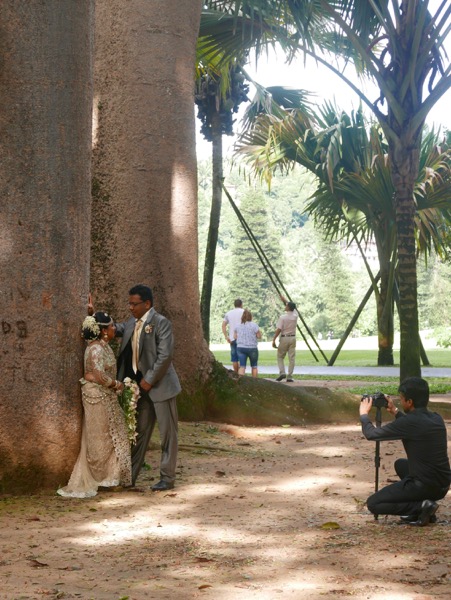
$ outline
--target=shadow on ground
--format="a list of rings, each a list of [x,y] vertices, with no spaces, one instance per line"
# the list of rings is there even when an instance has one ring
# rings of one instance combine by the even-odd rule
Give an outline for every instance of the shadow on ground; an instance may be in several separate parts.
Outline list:
[[[210,423],[182,423],[178,481],[175,489],[167,493],[153,493],[148,489],[155,479],[158,450],[152,449],[146,457],[153,469],[141,472],[138,491],[103,492],[91,500],[63,499],[52,494],[27,497],[1,497],[0,599],[76,598],[102,600],[140,600],[157,599],[272,600],[286,596],[295,599],[319,599],[339,597],[402,600],[450,597],[449,540],[450,500],[441,501],[438,524],[421,529],[400,525],[393,516],[374,521],[363,504],[374,488],[374,444],[364,440],[356,422],[304,427],[294,426],[248,428]],[[391,463],[404,453],[400,442],[382,443],[381,486],[394,476]]]

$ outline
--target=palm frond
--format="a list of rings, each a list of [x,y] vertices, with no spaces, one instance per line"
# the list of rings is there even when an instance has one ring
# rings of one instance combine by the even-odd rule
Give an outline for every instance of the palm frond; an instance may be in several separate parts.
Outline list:
[[[360,110],[349,115],[327,102],[309,117],[297,109],[287,110],[279,114],[256,114],[251,127],[240,137],[237,152],[257,175],[268,181],[277,169],[287,171],[297,163],[318,176],[318,188],[308,201],[305,210],[323,230],[328,239],[352,239],[356,236],[366,241],[375,234],[379,247],[395,248],[396,234],[394,192],[386,141],[379,125],[366,121]],[[426,255],[433,250],[442,256],[446,254],[447,232],[451,224],[451,133],[443,137],[432,131],[425,133],[420,156],[420,172],[415,188],[417,249]]]

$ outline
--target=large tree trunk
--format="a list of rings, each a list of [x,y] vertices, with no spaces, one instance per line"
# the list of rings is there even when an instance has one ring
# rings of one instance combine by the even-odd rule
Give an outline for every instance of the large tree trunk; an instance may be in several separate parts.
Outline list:
[[[65,483],[78,454],[81,414],[79,379],[82,372],[82,345],[80,327],[86,308],[89,273],[91,115],[92,95],[92,48],[93,6],[91,0],[56,0],[19,2],[15,0],[2,0],[0,7],[0,187],[1,191],[0,220],[0,271],[2,384],[0,388],[0,492],[24,492]]]
[[[119,0],[98,0],[96,7],[95,105],[98,123],[95,139],[94,159],[92,269],[91,284],[96,307],[109,309],[117,320],[127,317],[128,290],[133,284],[144,283],[151,286],[155,294],[155,308],[173,321],[175,340],[175,366],[181,378],[185,393],[194,391],[211,371],[212,357],[203,338],[199,308],[197,222],[197,181],[195,147],[195,119],[193,105],[195,50],[202,0],[136,0],[130,3]]]
[[[205,340],[209,343],[210,337],[210,314],[216,252],[218,240],[222,198],[223,172],[222,135],[221,115],[216,111],[212,117],[212,200],[204,266],[201,299],[201,312],[202,322]]]

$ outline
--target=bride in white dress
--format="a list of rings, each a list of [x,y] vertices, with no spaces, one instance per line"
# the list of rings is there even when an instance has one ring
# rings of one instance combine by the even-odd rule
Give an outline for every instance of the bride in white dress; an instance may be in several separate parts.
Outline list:
[[[83,337],[89,342],[84,357],[84,377],[80,380],[82,385],[82,400],[84,410],[80,452],[67,486],[58,489],[57,493],[63,497],[86,498],[95,496],[99,487],[113,487],[119,485],[127,486],[131,484],[131,459],[130,444],[123,412],[119,404],[116,392],[122,390],[123,384],[116,380],[116,360],[109,343],[115,337],[115,329],[113,321],[107,313],[97,312],[92,316],[87,317],[83,324]]]

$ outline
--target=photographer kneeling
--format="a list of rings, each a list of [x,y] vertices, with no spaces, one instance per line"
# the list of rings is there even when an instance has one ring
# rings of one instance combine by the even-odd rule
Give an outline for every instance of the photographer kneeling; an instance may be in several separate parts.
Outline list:
[[[390,398],[386,396],[388,411],[395,416],[395,420],[378,428],[373,425],[369,416],[373,401],[371,397],[363,397],[360,406],[360,419],[364,436],[370,441],[395,440],[401,439],[408,459],[398,459],[394,466],[400,481],[387,486],[367,498],[367,507],[374,515],[403,515],[402,520],[412,525],[423,526],[436,521],[435,513],[439,507],[435,501],[441,499],[447,494],[451,481],[451,473],[447,450],[447,431],[442,417],[436,413],[427,410],[429,398],[429,386],[425,380],[417,377],[411,377],[404,380],[398,388],[403,412],[397,409]]]

